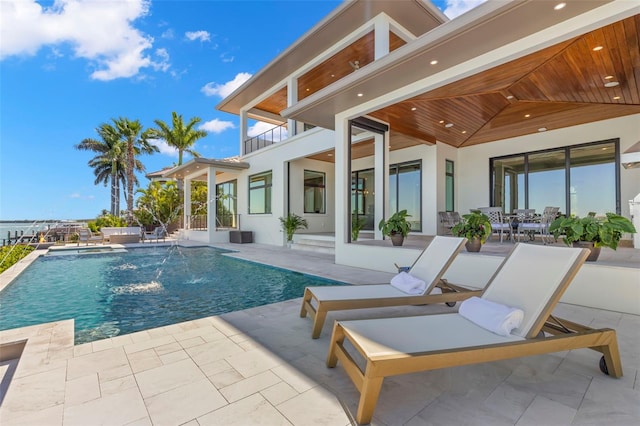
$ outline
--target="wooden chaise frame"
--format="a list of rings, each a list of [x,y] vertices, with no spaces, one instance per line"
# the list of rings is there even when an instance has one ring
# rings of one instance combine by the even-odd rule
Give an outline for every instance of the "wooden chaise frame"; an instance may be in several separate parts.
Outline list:
[[[427,285],[426,291],[421,295],[404,295],[392,297],[369,298],[365,297],[359,299],[339,297],[344,287],[307,287],[304,292],[300,314],[303,319],[308,314],[313,318],[312,338],[316,339],[320,336],[328,311],[384,307],[446,303],[450,306],[454,306],[456,302],[481,294],[481,290],[472,290],[447,282],[442,276],[462,249],[467,240],[464,238],[436,236],[418,257],[411,269],[412,273],[418,262],[430,262],[440,247],[446,244],[449,251],[445,259],[438,259],[438,271],[428,278],[416,274],[417,277],[426,281]],[[359,290],[363,296],[375,286],[386,286],[390,288],[390,284],[371,284],[367,285],[352,286],[350,290]],[[324,293],[330,292],[335,298],[325,300],[318,296],[320,292]],[[438,287],[442,290],[442,294],[429,295],[434,287]]]
[[[452,349],[426,350],[405,353],[400,351],[394,353],[392,348],[379,349],[383,343],[376,347],[369,335],[365,336],[351,329],[363,324],[371,328],[402,318],[392,318],[341,322],[335,321],[326,363],[328,367],[335,367],[339,360],[360,393],[360,397],[356,417],[357,422],[361,424],[370,423],[381,389],[384,377],[450,367],[522,357],[583,348],[590,348],[603,354],[599,368],[605,373],[617,378],[623,376],[615,329],[594,329],[554,317],[551,314],[558,301],[588,255],[588,249],[562,248],[566,250],[582,250],[579,254],[540,313],[532,321],[522,340],[495,344],[465,346]],[[364,358],[365,366],[362,370],[345,348],[344,339],[349,341],[354,349]],[[415,318],[439,317],[446,320],[448,315],[462,318],[458,313],[429,315]],[[488,291],[499,270],[485,289],[483,293]],[[429,330],[423,330],[425,339],[430,339]],[[508,265],[508,258],[501,267]],[[414,320],[405,316],[404,320]]]

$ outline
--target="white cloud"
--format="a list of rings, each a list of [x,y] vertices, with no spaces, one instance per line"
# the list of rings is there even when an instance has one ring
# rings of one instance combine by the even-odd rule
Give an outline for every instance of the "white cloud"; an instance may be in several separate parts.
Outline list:
[[[153,63],[153,69],[158,70],[165,72],[169,69],[171,65],[170,61],[170,57],[166,49],[162,48],[158,48],[155,53],[157,58],[158,58],[158,62]]]
[[[178,156],[178,150],[175,148],[170,146],[163,140],[156,139],[150,141],[152,144],[158,147],[160,153],[168,156],[177,158]]]
[[[223,63],[230,63],[234,61],[235,57],[233,56],[229,56],[225,53],[224,53],[220,55],[220,58]]]
[[[170,29],[165,30],[161,35],[161,38],[166,39],[174,39],[175,35],[174,34],[174,30],[170,28]]]
[[[275,124],[258,121],[253,125],[248,128],[247,133],[248,137],[254,137],[262,134],[278,127]],[[278,142],[287,138],[287,128],[282,128],[272,133],[266,133],[264,136],[265,139],[275,142]]]
[[[69,198],[81,198],[81,195],[78,193],[73,193],[69,195]]]
[[[487,0],[446,0],[447,5],[443,13],[448,17],[452,19],[478,6]]]
[[[218,84],[214,82],[207,83],[201,90],[206,96],[214,96],[216,95],[222,98],[226,97],[248,80],[252,75],[248,73],[238,73],[234,79],[226,83],[222,84]]]
[[[96,68],[91,77],[102,81],[135,76],[143,68],[158,65],[144,52],[152,47],[153,38],[132,27],[133,22],[149,13],[150,0],[106,1],[78,0],[56,0],[52,6],[44,7],[34,0],[1,0],[0,5],[0,59],[16,55],[35,55],[44,45],[53,47],[69,44],[75,57],[87,59]]]
[[[193,41],[199,40],[200,42],[210,41],[210,33],[206,31],[201,30],[201,31],[186,32],[185,35],[188,40]]]
[[[199,128],[208,132],[217,134],[222,132],[228,129],[232,129],[235,127],[233,123],[228,121],[222,121],[217,119],[217,118],[206,122],[200,125]]]

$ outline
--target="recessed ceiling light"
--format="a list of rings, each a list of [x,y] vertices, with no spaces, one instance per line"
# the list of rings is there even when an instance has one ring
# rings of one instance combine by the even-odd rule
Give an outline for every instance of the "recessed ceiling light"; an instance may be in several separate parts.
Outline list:
[[[619,100],[620,98],[620,96],[616,96],[612,98],[615,100]]]
[[[335,74],[331,74],[331,77],[335,77]]]
[[[362,97],[363,95],[363,93],[358,93],[357,95],[358,97]]]
[[[447,128],[449,128],[453,127],[453,123],[449,123],[445,124],[446,129]]]
[[[412,107],[411,110],[411,111],[415,111],[418,109],[416,107]]]
[[[603,78],[607,79],[606,80],[612,79],[614,77],[613,75],[609,75]]]
[[[526,115],[523,117],[528,118],[532,115],[528,114],[524,114]]]
[[[311,90],[308,88],[305,90],[308,92]]]
[[[615,87],[619,85],[619,82],[615,81],[609,81],[604,84],[604,87],[611,88],[611,87]]]
[[[464,130],[460,133],[465,134],[467,133],[466,130]]]
[[[554,10],[559,10],[563,9],[566,5],[566,3],[564,2],[562,2],[558,4],[554,7]]]
[[[597,46],[592,49],[594,51],[599,51],[603,49],[603,46]]]
[[[539,132],[543,132],[548,130],[547,129],[546,127],[542,127],[538,129]]]
[[[437,60],[433,60],[429,63],[432,65],[436,65],[438,62]]]
[[[442,124],[444,123],[444,120],[440,120],[439,123]]]
[[[330,157],[331,157],[334,155],[331,153],[326,154]]]
[[[505,98],[509,100],[514,98],[514,96],[513,95],[509,95]]]

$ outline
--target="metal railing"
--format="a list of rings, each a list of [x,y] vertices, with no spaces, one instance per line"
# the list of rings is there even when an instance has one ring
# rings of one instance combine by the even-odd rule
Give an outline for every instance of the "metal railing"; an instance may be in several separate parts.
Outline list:
[[[239,229],[240,218],[240,214],[226,214],[222,215],[216,216],[216,229]],[[207,215],[204,215],[197,215],[187,216],[187,221],[188,229],[193,230],[208,230]]]
[[[253,137],[244,141],[243,151],[245,155],[284,140],[288,139],[288,132],[287,125],[285,124],[273,128],[259,135]]]

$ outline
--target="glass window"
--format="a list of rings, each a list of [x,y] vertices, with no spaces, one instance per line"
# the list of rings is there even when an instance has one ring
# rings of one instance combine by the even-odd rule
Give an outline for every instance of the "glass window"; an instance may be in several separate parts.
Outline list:
[[[325,206],[325,182],[326,180],[325,173],[305,170],[304,173],[304,213],[319,213],[323,214],[326,213]]]
[[[450,160],[445,160],[445,210],[451,212],[455,210],[454,199],[454,162]]]
[[[237,228],[237,217],[236,213],[237,205],[237,180],[234,180],[216,185],[216,210],[217,226],[227,228]]]
[[[271,201],[272,179],[272,171],[253,175],[249,177],[249,214],[264,214],[271,213]]]
[[[546,206],[558,206],[562,214],[568,213],[582,217],[591,212],[602,215],[606,212],[616,212],[620,214],[619,208],[620,190],[618,183],[619,168],[615,165],[619,147],[619,139],[605,141],[491,159],[490,163],[492,180],[491,199],[491,206],[504,206],[504,211],[512,211],[516,208],[532,208],[541,213]]]
[[[352,173],[352,185],[351,198],[352,214],[365,219],[364,230],[374,230],[375,209],[374,188],[375,188],[374,173],[373,168],[367,170],[357,171]]]
[[[408,163],[398,164],[390,166],[389,182],[390,192],[390,214],[406,209],[408,214],[411,216],[408,220],[411,224],[411,231],[421,231],[421,162],[412,162]]]

